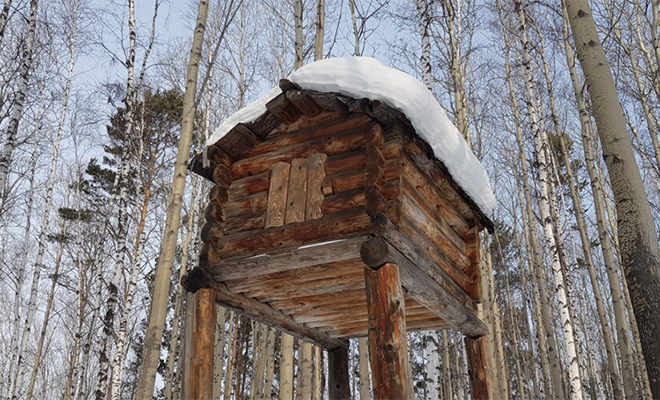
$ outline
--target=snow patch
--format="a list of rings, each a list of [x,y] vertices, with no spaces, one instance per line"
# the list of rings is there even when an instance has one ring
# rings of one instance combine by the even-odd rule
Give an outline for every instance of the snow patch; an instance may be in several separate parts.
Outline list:
[[[432,148],[436,157],[444,163],[452,177],[485,214],[491,216],[497,202],[491,188],[484,168],[468,147],[459,131],[451,122],[443,109],[423,83],[403,72],[383,65],[378,60],[368,57],[343,57],[322,60],[304,66],[290,75],[287,79],[297,84],[303,89],[325,92],[337,92],[357,99],[364,98],[382,101],[405,114],[417,132]],[[222,123],[208,140],[207,146],[215,143],[224,136],[239,123],[252,122],[268,110],[264,105],[281,93],[281,88],[275,87],[258,100],[234,114]]]

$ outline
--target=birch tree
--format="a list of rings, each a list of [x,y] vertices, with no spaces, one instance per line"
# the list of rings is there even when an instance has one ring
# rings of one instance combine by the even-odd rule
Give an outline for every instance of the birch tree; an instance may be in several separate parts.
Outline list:
[[[632,145],[610,68],[600,41],[588,2],[584,0],[564,0],[578,57],[584,73],[586,84],[592,103],[592,109],[616,205],[618,233],[622,264],[630,290],[632,303],[639,329],[652,391],[655,397],[660,397],[660,345],[655,334],[660,330],[660,298],[660,251],[658,247],[658,238],[646,193],[632,149]]]

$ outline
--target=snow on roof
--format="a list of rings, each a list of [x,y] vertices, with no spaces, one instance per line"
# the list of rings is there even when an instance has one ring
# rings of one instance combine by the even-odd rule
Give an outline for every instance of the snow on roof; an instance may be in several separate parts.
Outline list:
[[[423,83],[403,72],[383,65],[376,59],[368,57],[341,57],[321,60],[304,66],[290,75],[287,79],[297,84],[303,89],[339,93],[355,98],[365,98],[382,101],[405,114],[417,132],[432,148],[436,157],[443,162],[453,179],[480,208],[486,215],[491,216],[496,203],[485,169],[469,148],[457,128],[451,123],[444,110]],[[220,125],[207,141],[207,145],[214,144],[238,124],[252,122],[266,112],[266,103],[282,93],[280,87],[275,87],[259,99],[231,116]]]

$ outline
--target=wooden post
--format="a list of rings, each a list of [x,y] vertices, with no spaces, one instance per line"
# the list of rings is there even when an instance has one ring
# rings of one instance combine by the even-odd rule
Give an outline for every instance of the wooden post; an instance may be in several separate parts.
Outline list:
[[[348,347],[333,349],[328,351],[328,361],[329,381],[328,388],[330,400],[344,400],[350,398],[349,373],[349,362]]]
[[[412,399],[411,374],[408,356],[404,295],[400,283],[398,265],[387,263],[378,269],[365,268],[365,279],[369,320],[369,329],[368,333],[373,386],[375,399]]]
[[[192,303],[187,307],[188,313],[186,320],[186,333],[185,366],[183,382],[183,398],[193,400],[209,399],[213,397],[213,373],[216,311],[215,310],[215,292],[211,289],[201,288],[187,299]]]
[[[483,336],[475,339],[465,337],[466,350],[468,362],[468,369],[472,390],[472,398],[475,400],[487,400],[491,398],[490,393],[490,386],[488,359],[488,342],[487,337]]]

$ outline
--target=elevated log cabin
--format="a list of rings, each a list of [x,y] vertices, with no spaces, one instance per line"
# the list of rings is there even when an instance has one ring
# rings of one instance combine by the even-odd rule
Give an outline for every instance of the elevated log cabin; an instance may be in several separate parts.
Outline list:
[[[281,93],[267,103],[265,112],[251,122],[239,123],[191,161],[190,169],[214,182],[202,232],[203,247],[198,266],[185,277],[183,284],[195,299],[192,309],[184,388],[187,398],[206,398],[212,389],[213,307],[216,303],[328,350],[330,367],[330,399],[348,398],[347,339],[368,335],[375,397],[379,399],[413,398],[405,332],[453,327],[465,334],[473,398],[489,398],[485,326],[477,316],[477,305],[481,299],[479,231],[493,226],[489,219],[455,181],[427,143],[417,133],[406,115],[381,101],[302,89],[290,80],[280,82]]]

